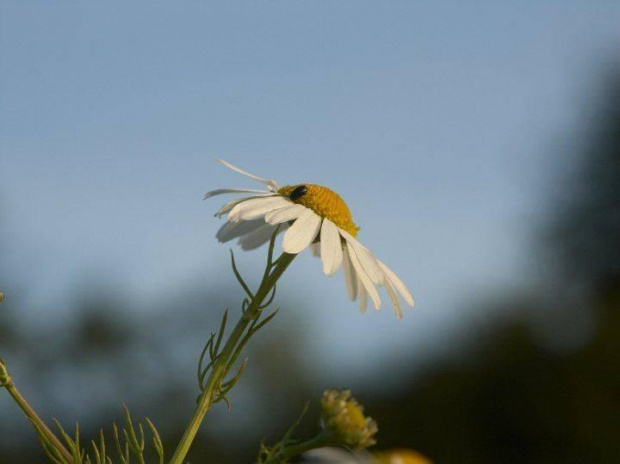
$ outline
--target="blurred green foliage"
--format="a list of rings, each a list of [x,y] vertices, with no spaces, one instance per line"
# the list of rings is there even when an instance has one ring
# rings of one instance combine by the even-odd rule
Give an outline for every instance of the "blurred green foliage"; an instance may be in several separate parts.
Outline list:
[[[439,463],[620,463],[620,297],[620,76],[613,76],[603,97],[599,117],[588,130],[583,152],[579,154],[576,173],[562,185],[559,205],[554,205],[557,212],[548,225],[552,240],[546,242],[555,273],[547,277],[546,294],[521,295],[498,303],[514,318],[498,323],[488,331],[470,337],[466,348],[445,362],[432,364],[421,376],[412,375],[401,396],[364,401],[380,425],[382,446],[412,446]],[[543,322],[556,339],[571,338],[574,326],[583,323],[586,312],[593,321],[593,330],[583,342],[568,350],[554,350],[543,344],[530,315],[547,314]],[[577,288],[579,297],[570,302]]]

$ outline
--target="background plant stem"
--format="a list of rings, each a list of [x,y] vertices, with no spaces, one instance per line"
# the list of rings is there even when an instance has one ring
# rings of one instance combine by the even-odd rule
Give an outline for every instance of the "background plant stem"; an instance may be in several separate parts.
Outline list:
[[[62,455],[67,462],[73,462],[73,457],[51,430],[47,426],[44,422],[21,394],[13,383],[12,379],[8,375],[8,379],[4,386],[7,391],[27,417],[29,419],[38,426],[41,432]]]
[[[199,404],[180,441],[169,463],[174,464],[182,464],[208,411],[211,407],[218,389],[227,372],[227,368],[232,357],[249,324],[261,314],[261,305],[268,296],[284,272],[296,256],[291,254],[284,253],[275,261],[273,271],[265,275],[256,293],[252,299],[247,309],[235,326],[214,366],[207,383],[199,400]]]

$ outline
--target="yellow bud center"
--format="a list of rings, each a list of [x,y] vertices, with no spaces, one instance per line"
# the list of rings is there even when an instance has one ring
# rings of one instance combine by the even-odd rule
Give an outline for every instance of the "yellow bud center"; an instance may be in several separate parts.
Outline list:
[[[337,193],[326,187],[313,184],[299,184],[299,185],[285,186],[280,189],[278,193],[284,196],[288,196],[299,186],[304,185],[307,189],[305,194],[297,198],[291,199],[294,203],[302,205],[312,210],[318,215],[331,221],[338,227],[355,237],[360,229],[353,221],[351,213],[347,205],[344,201]]]
[[[360,429],[366,427],[366,419],[363,414],[361,407],[355,403],[351,401],[346,403],[346,407],[350,424],[354,429]]]
[[[377,426],[375,421],[368,417],[364,416],[363,409],[351,395],[351,391],[346,390],[329,389],[324,392],[321,400],[322,410],[322,418],[324,426],[333,436],[338,443],[345,445],[351,448],[358,449],[366,448],[375,443],[374,435],[377,433]]]

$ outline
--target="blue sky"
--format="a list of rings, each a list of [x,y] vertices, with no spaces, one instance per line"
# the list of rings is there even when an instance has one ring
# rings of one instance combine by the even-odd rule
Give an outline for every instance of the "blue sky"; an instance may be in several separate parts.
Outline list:
[[[341,352],[330,363],[368,363],[355,355],[362,343],[380,347],[372,360],[399,349],[416,349],[423,355],[467,324],[468,308],[490,292],[526,284],[535,264],[530,254],[532,233],[544,211],[549,177],[563,162],[557,150],[588,113],[587,97],[620,47],[620,2],[415,2],[319,1],[138,3],[4,2],[0,7],[0,210],[8,275],[2,288],[10,296],[12,287],[23,289],[15,298],[33,314],[53,316],[89,275],[145,305],[185,288],[215,285],[228,277],[228,251],[212,238],[219,225],[212,215],[220,200],[201,201],[202,194],[210,188],[253,185],[212,161],[220,156],[250,171],[285,183],[306,181],[329,185],[347,200],[362,231],[359,238],[409,284],[419,307],[398,324],[389,311],[361,316],[346,298],[342,276],[323,278],[318,261],[306,257],[291,270],[286,285],[318,309],[299,318],[315,333],[311,353]],[[254,251],[241,259],[249,274],[258,269],[264,253]],[[291,325],[298,316],[293,308],[284,316]]]

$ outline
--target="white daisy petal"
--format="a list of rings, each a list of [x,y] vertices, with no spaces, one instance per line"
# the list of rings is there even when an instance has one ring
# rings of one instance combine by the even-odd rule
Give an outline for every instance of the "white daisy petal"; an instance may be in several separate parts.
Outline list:
[[[243,250],[247,251],[255,249],[261,246],[269,241],[273,235],[275,231],[277,226],[274,226],[264,223],[261,219],[262,225],[251,233],[244,236],[240,238],[239,243]],[[281,228],[279,232],[283,229]]]
[[[288,206],[272,212],[265,214],[265,221],[271,224],[277,224],[287,222],[298,218],[302,213],[308,209],[302,205],[294,204],[290,202]]]
[[[261,198],[276,196],[272,193],[263,195],[255,196],[250,197],[236,198],[232,201],[227,203],[218,210],[215,214],[216,217],[221,217],[225,214],[229,213],[234,207],[241,203],[245,201],[254,200]]]
[[[264,225],[264,221],[260,220],[237,222],[227,222],[217,231],[216,238],[223,243],[250,233],[255,231]]]
[[[281,208],[287,206],[286,201],[279,197],[278,197],[276,201],[270,202],[263,202],[262,204],[258,204],[252,207],[245,208],[241,208],[240,212],[235,218],[235,220],[249,220],[259,218],[259,217],[264,221],[265,214],[270,212]]]
[[[254,196],[250,197],[248,197],[238,198],[227,203],[220,208],[214,215],[214,216],[219,217],[231,211],[236,205],[248,200],[258,198]]]
[[[359,310],[362,314],[366,312],[367,307],[368,295],[367,291],[365,289],[358,279],[357,286],[358,284],[359,290]]]
[[[343,250],[343,267],[348,294],[349,299],[353,301],[356,299],[358,289],[357,280],[353,266],[346,246]]]
[[[316,237],[321,227],[322,218],[310,209],[306,209],[293,224],[285,234],[282,245],[283,249],[286,253],[293,254],[299,253],[308,247]]]
[[[381,301],[378,292],[369,276],[367,275],[351,242],[347,241],[347,247],[351,261],[358,277],[362,285],[368,293],[372,300],[376,309],[380,309]]]
[[[232,193],[252,193],[264,195],[273,195],[273,193],[268,191],[263,190],[247,189],[234,189],[218,189],[210,191],[204,194],[203,199],[207,199],[217,195]]]
[[[220,159],[215,160],[223,164],[227,167],[239,173],[255,180],[268,186],[269,190],[273,192],[277,192],[280,188],[278,183],[276,181],[262,178],[249,173],[235,166],[224,160]]]
[[[392,270],[388,268],[385,264],[378,260],[377,261],[380,267],[386,276],[388,280],[402,296],[408,304],[409,306],[413,307],[415,303],[410,293],[405,285]]]
[[[375,285],[383,285],[385,279],[384,274],[379,265],[376,259],[371,252],[367,249],[358,241],[348,233],[340,228],[339,233],[343,236],[349,245],[351,245],[363,268],[370,279]]]
[[[342,246],[340,236],[338,229],[334,223],[327,219],[324,219],[321,229],[320,240],[320,244],[321,256],[323,264],[323,271],[326,275],[331,276],[336,273],[342,263],[343,256],[342,251]]]
[[[390,299],[393,305],[394,311],[398,320],[403,318],[403,313],[401,304],[397,294],[393,286],[389,280],[387,280],[385,286],[388,293]]]
[[[248,220],[257,218],[263,216],[268,212],[288,205],[288,201],[280,196],[273,196],[271,197],[259,198],[240,203],[231,210],[228,216],[228,221],[235,222],[242,220]]]

